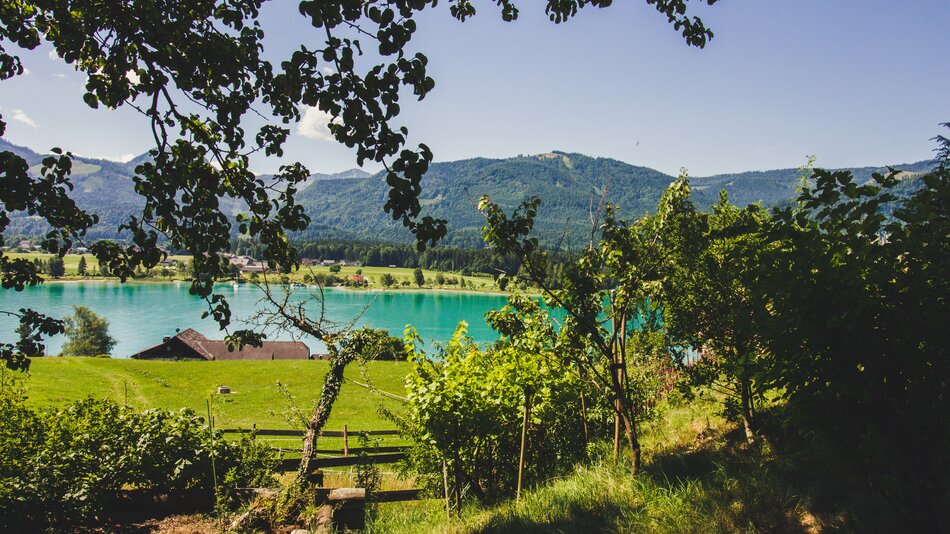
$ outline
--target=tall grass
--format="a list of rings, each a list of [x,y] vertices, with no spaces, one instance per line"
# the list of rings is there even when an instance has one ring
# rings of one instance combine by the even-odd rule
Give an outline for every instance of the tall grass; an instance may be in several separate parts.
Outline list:
[[[543,482],[524,494],[519,502],[511,501],[484,507],[470,503],[458,518],[447,519],[443,503],[436,499],[417,503],[393,505],[383,508],[372,530],[379,533],[438,532],[466,533],[651,532],[661,533],[754,532],[816,532],[843,524],[836,509],[818,511],[810,496],[812,487],[798,483],[792,473],[794,469],[774,454],[768,444],[749,448],[735,427],[718,417],[715,403],[694,403],[671,407],[664,418],[647,430],[644,441],[648,452],[645,471],[638,477],[631,476],[625,462],[615,463],[606,445],[593,448],[591,459],[564,477]]]

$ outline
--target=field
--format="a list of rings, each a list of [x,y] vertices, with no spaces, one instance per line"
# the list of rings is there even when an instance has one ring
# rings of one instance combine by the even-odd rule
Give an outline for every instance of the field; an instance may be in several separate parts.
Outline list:
[[[293,395],[295,404],[307,415],[319,395],[328,366],[328,361],[269,361],[183,362],[67,357],[34,358],[27,384],[28,404],[37,407],[50,405],[59,406],[87,397],[112,399],[137,409],[160,408],[173,410],[191,408],[201,415],[207,414],[207,401],[211,399],[216,427],[249,428],[255,424],[260,428],[293,428],[281,415],[287,413],[290,403],[276,385],[281,383]],[[395,426],[377,412],[380,405],[398,411],[401,405],[399,401],[381,397],[347,380],[333,410],[327,430],[340,430],[345,423],[352,430],[390,429]],[[369,362],[366,368],[369,379],[379,390],[404,396],[403,379],[410,366],[405,362]],[[359,367],[354,363],[347,371],[346,377],[361,383],[367,383]],[[216,395],[218,385],[226,385],[233,391],[230,395]]]
[[[344,279],[359,273],[367,279],[370,287],[384,287],[380,280],[383,274],[390,273],[396,280],[396,284],[391,288],[396,289],[401,287],[418,288],[415,284],[412,268],[394,267],[366,267],[342,266],[337,276]],[[440,285],[435,282],[439,273],[447,280],[455,280],[464,279],[466,286],[465,290],[486,291],[499,291],[495,281],[489,276],[463,276],[459,274],[434,271],[423,269],[427,288],[452,289],[461,289],[458,284],[444,283]],[[304,275],[331,274],[328,266],[303,267],[289,276],[290,282],[304,282]],[[69,254],[64,257],[65,279],[78,279],[77,270],[81,255]],[[34,252],[5,252],[4,255],[12,259],[24,259],[31,261],[38,259],[46,261],[53,257],[53,254]],[[94,255],[86,254],[87,270],[92,273],[98,268],[98,262]],[[170,255],[168,259],[187,263],[190,256]],[[182,280],[187,278],[182,274],[172,272],[168,280]],[[161,269],[152,269],[152,278],[159,280],[167,280],[158,274]],[[272,274],[267,277],[272,282],[280,277]],[[249,278],[249,273],[242,273],[245,279]]]
[[[92,271],[98,267],[98,260],[94,255],[90,254],[78,255],[80,254],[66,254],[63,259],[67,277],[75,276],[78,266],[81,257],[85,257],[88,271]],[[31,252],[4,252],[4,255],[12,259],[24,259],[31,261],[38,259],[45,261],[51,259],[54,255],[49,253]],[[185,262],[189,259],[189,256],[174,255],[168,259]]]
[[[382,287],[379,278],[387,272],[395,277],[398,285],[408,282],[410,288],[418,289],[414,283],[413,268],[389,267],[366,267],[344,266],[337,275],[344,278],[357,274],[358,269],[369,281],[371,286]],[[446,279],[464,279],[469,287],[465,289],[497,290],[494,280],[488,276],[463,276],[458,273],[442,273]],[[316,273],[330,274],[329,267],[319,266],[303,267],[291,278],[296,280],[311,272]],[[423,269],[423,274],[427,281],[427,286],[446,288],[458,288],[458,285],[448,284],[436,285],[435,280],[439,272]]]

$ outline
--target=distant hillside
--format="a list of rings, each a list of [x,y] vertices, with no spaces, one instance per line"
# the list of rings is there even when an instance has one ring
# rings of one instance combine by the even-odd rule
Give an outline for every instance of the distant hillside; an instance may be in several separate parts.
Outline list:
[[[433,164],[424,178],[421,201],[427,214],[447,219],[451,227],[446,243],[461,246],[480,246],[483,219],[474,207],[479,197],[486,194],[510,210],[528,196],[539,196],[543,202],[536,228],[543,241],[573,246],[583,243],[591,231],[590,214],[604,198],[618,206],[623,217],[632,220],[654,209],[661,193],[674,177],[652,169],[605,158],[594,158],[575,153],[553,152],[544,154],[500,159],[479,158]],[[358,169],[335,174],[313,174],[299,189],[298,200],[313,220],[308,229],[293,236],[300,239],[355,239],[409,242],[411,236],[381,210],[389,192],[382,174],[372,175]],[[148,157],[143,155],[127,163],[78,157],[74,161],[74,197],[83,208],[100,215],[101,223],[91,232],[94,238],[115,238],[115,228],[143,206],[134,189],[134,167]],[[733,202],[742,205],[758,201],[765,205],[778,205],[793,198],[799,185],[797,169],[779,169],[691,178],[697,204],[705,208],[716,202],[720,189],[727,189]],[[13,216],[9,234],[39,235],[46,230],[43,222],[24,216]],[[12,145],[0,138],[0,149],[18,153],[37,169],[43,156],[29,149]],[[931,167],[928,161],[893,166],[908,172],[907,192],[914,188],[914,178]],[[885,172],[885,168],[868,167],[851,169],[859,180],[868,180],[873,172]],[[224,209],[233,216],[242,210],[240,205],[225,201]]]
[[[800,185],[798,169],[778,169],[767,171],[754,171],[697,178],[690,178],[693,189],[713,201],[717,200],[719,190],[725,189],[729,192],[730,201],[738,205],[745,205],[758,202],[767,206],[780,204],[794,197]],[[930,170],[933,165],[932,161],[921,161],[914,163],[891,165],[892,168],[906,171],[905,179],[911,179]],[[874,173],[888,173],[887,167],[861,167],[846,169],[851,171],[859,182],[869,181]]]
[[[481,242],[482,217],[475,208],[478,198],[487,194],[506,208],[512,208],[529,196],[542,197],[543,205],[537,223],[538,232],[549,243],[566,234],[569,240],[577,241],[590,231],[590,208],[596,209],[605,190],[610,201],[620,206],[625,214],[634,218],[653,209],[660,194],[673,178],[656,170],[634,166],[611,159],[592,158],[578,154],[551,153],[505,159],[474,159],[433,164],[423,179],[421,201],[427,214],[447,219],[451,226],[449,242],[459,245],[478,246]],[[348,182],[317,182],[301,193],[300,200],[315,222],[331,227],[357,230],[362,237],[389,240],[406,240],[404,228],[380,210],[388,193],[383,174],[368,179]]]

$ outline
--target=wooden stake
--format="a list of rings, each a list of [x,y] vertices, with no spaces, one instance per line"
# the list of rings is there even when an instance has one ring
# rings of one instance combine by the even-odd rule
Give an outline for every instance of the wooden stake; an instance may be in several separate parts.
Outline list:
[[[581,412],[583,429],[584,437],[585,449],[589,444],[589,439],[587,419],[586,401],[585,396],[582,391],[580,395],[581,407]]]
[[[448,470],[447,463],[443,457],[442,464],[443,468],[444,490],[447,519],[451,519],[451,510],[449,490],[448,477]]]
[[[344,457],[348,457],[348,429],[346,424],[344,424],[343,431],[343,453]]]
[[[516,496],[516,500],[520,500],[522,486],[524,465],[525,461],[526,445],[526,439],[531,406],[531,399],[530,388],[525,388],[525,406],[521,442],[521,446],[518,473]]]
[[[614,448],[613,453],[614,461],[617,462],[619,457],[621,424],[620,415],[620,411],[622,407],[620,398],[614,400],[615,408]],[[615,374],[612,378],[619,381],[618,355],[619,351],[618,347],[618,343],[615,339],[611,346],[611,366],[610,373]],[[612,336],[616,336],[617,324],[616,317],[613,317],[611,325]]]
[[[208,414],[208,424],[210,443],[210,457],[213,477],[214,493],[217,498],[217,494],[216,472],[214,454],[214,424],[211,409],[210,398],[206,402]]]

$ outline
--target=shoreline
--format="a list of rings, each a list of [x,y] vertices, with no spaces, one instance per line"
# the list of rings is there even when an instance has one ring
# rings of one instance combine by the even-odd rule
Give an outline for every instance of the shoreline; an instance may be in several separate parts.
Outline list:
[[[491,289],[479,290],[479,289],[440,287],[414,287],[410,288],[394,287],[389,288],[377,287],[350,287],[342,285],[336,286],[324,286],[323,289],[329,289],[359,292],[394,293],[410,293],[414,292],[427,293],[433,292],[474,294],[498,296],[510,296],[515,294],[514,292]],[[104,278],[96,277],[88,278],[64,277],[56,279],[44,279],[41,285],[50,284],[116,284],[120,285],[133,284],[168,284],[181,285],[190,284],[190,280],[131,279],[123,283],[117,278]],[[214,286],[233,286],[234,281],[216,281]],[[241,286],[255,287],[254,282],[246,282],[237,284]],[[525,291],[521,293],[533,296],[539,296],[540,292]],[[294,289],[318,289],[307,284],[302,284],[303,287]],[[278,287],[283,284],[273,284],[273,287]]]

